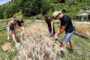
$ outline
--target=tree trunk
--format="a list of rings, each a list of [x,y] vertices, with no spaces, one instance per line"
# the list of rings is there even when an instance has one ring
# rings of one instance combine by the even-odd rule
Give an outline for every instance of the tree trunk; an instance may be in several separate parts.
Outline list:
[[[65,3],[65,0],[61,0],[61,3]]]

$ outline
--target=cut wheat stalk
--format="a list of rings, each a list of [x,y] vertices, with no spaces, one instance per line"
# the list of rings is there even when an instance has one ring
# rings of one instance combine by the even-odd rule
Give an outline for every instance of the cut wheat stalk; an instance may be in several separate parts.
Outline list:
[[[17,54],[14,59],[15,60],[60,60],[61,58],[60,59],[61,55],[60,57],[60,52],[59,48],[60,50],[60,45],[58,41],[57,43],[53,40],[52,40],[48,37],[47,36],[47,31],[46,26],[41,23],[36,23],[30,26],[32,27],[29,28],[25,28],[25,30],[20,33],[20,35],[21,45]],[[57,58],[58,57],[60,58]]]

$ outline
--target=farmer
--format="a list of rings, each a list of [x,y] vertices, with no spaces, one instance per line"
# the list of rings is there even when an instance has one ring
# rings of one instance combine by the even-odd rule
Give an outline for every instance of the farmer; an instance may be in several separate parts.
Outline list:
[[[8,40],[10,35],[11,37],[15,43],[17,43],[16,36],[15,28],[16,26],[16,19],[15,18],[11,18],[11,21],[9,21],[7,26],[7,30]]]
[[[55,31],[54,24],[52,20],[48,15],[44,15],[45,21],[47,23],[49,32],[50,32],[50,37],[53,37],[55,33]]]
[[[56,38],[60,35],[65,31],[66,35],[65,34],[64,39],[61,45],[61,49],[59,50],[64,51],[65,51],[67,41],[68,42],[70,43],[70,51],[74,52],[73,51],[74,44],[72,38],[72,37],[74,30],[74,29],[71,19],[68,15],[63,15],[65,14],[60,11],[55,11],[53,14],[53,16],[57,19],[61,21],[61,24],[57,33],[55,34],[55,38]]]
[[[22,17],[20,17],[20,19],[16,21],[18,26],[21,27],[25,26],[24,25],[24,22]]]
[[[18,31],[20,31],[24,29],[24,22],[22,17],[20,17],[19,20],[16,20],[17,28],[18,26]]]
[[[16,46],[18,48],[20,45],[21,44],[17,41],[16,36],[16,30],[15,32],[16,28],[16,25],[17,27],[16,22],[16,18],[14,16],[11,20],[10,22],[9,20],[7,27],[7,31],[8,39],[10,39],[10,37],[11,37],[15,44],[15,48]]]

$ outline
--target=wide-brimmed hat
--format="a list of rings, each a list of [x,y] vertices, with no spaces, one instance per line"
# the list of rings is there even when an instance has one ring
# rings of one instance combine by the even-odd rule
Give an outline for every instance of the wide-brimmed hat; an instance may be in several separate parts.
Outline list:
[[[53,13],[54,18],[55,17],[62,12],[61,10],[59,11],[54,11]]]

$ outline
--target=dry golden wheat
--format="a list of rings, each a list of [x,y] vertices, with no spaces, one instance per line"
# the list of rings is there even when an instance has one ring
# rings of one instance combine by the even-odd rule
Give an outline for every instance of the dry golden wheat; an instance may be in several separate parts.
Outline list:
[[[57,40],[57,44],[54,40],[52,40],[48,37],[47,36],[47,31],[46,26],[41,23],[34,23],[36,24],[32,24],[31,27],[27,28],[25,28],[25,30],[21,32],[20,38],[21,42],[21,45],[17,54],[15,58],[13,59],[16,60],[60,60],[60,54],[59,55],[60,50],[59,52],[60,46],[60,44]],[[57,58],[58,56],[59,58]]]

